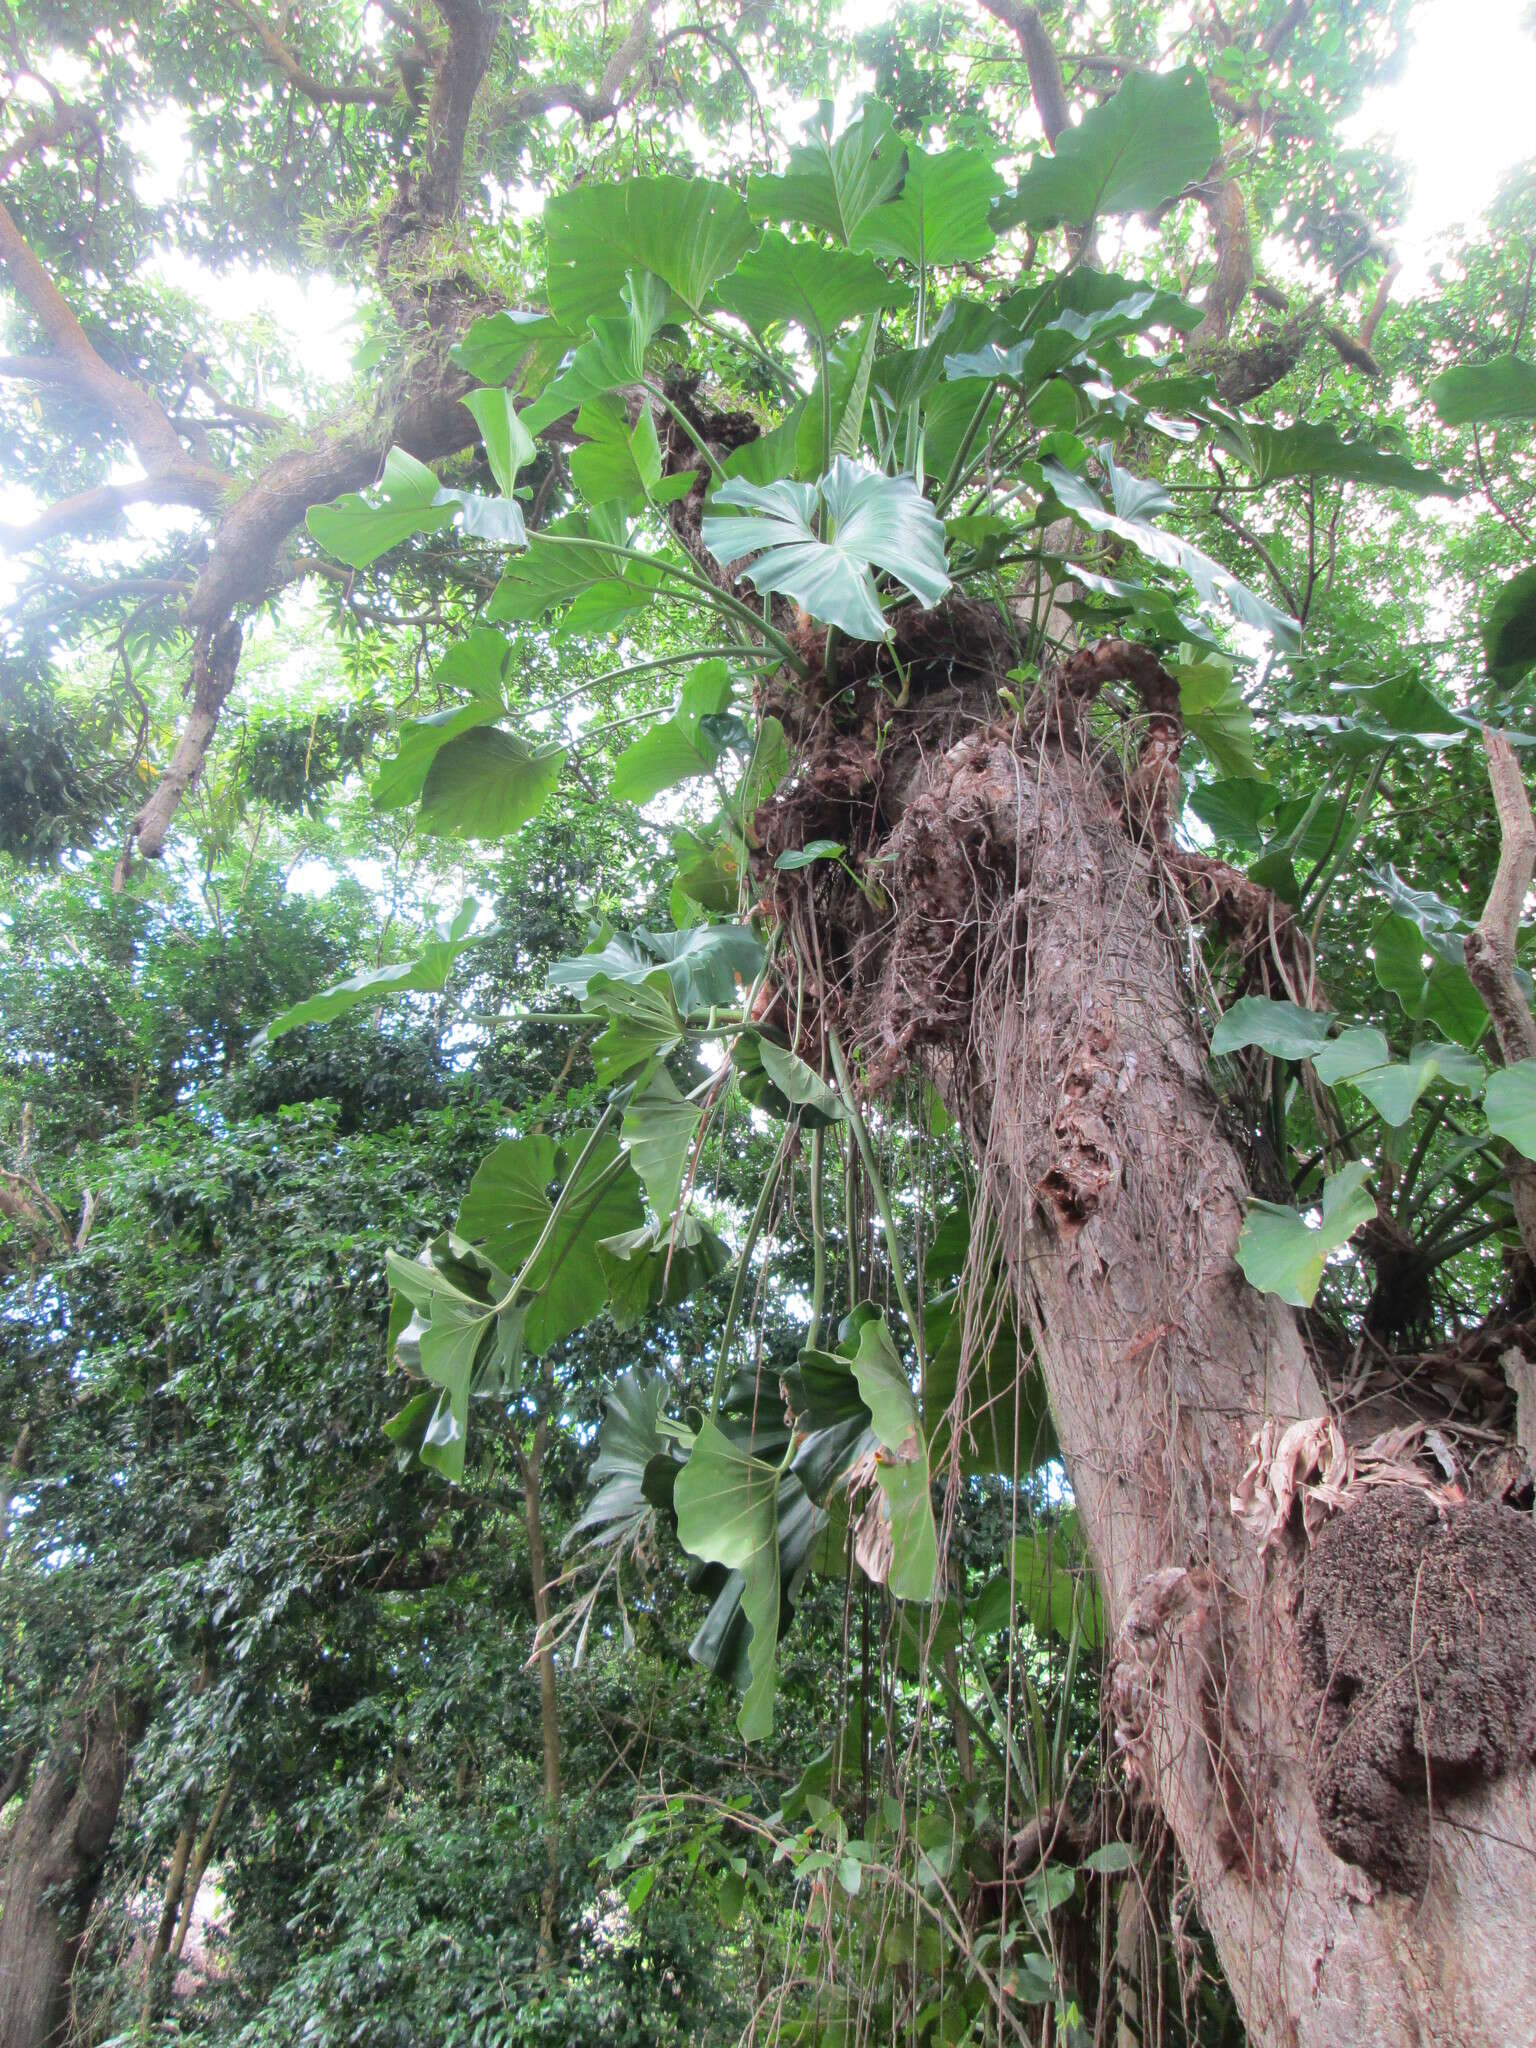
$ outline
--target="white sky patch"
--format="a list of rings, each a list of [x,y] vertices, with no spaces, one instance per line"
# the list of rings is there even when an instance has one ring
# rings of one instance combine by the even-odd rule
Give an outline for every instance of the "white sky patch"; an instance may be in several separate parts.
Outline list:
[[[1408,59],[1398,80],[1371,93],[1359,113],[1341,126],[1341,139],[1358,148],[1382,138],[1410,169],[1411,191],[1408,218],[1393,242],[1402,270],[1392,296],[1410,299],[1430,285],[1434,239],[1453,228],[1470,224],[1487,208],[1507,174],[1536,148],[1530,110],[1536,103],[1536,34],[1523,24],[1530,15],[1529,0],[1421,0],[1410,18]]]

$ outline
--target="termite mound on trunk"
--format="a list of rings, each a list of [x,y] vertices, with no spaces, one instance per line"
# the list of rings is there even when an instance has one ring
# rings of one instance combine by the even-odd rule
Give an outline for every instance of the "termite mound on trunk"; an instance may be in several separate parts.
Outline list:
[[[1437,1806],[1536,1758],[1536,1526],[1529,1515],[1487,1502],[1443,1507],[1410,1487],[1390,1486],[1327,1521],[1310,1544],[1298,1633],[1316,1726],[1308,1775],[1324,1838],[1338,1856],[1363,1868],[1386,1890],[1418,1894],[1428,1881]]]

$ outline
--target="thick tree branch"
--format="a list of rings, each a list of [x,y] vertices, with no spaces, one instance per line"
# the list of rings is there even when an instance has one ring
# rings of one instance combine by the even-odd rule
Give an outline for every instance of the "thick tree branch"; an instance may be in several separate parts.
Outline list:
[[[1068,104],[1060,61],[1036,7],[1023,0],[981,0],[985,9],[1014,33],[1023,51],[1033,100],[1047,138],[1053,146],[1068,122]]]
[[[1254,269],[1251,233],[1246,202],[1241,186],[1235,178],[1225,178],[1213,189],[1203,188],[1200,197],[1210,222],[1217,259],[1216,271],[1207,289],[1202,322],[1194,337],[1195,347],[1220,341],[1229,331],[1231,322],[1253,283]]]
[[[96,485],[54,503],[28,522],[0,523],[0,543],[15,553],[24,553],[54,538],[94,531],[115,521],[128,506],[139,503],[183,504],[206,510],[216,508],[228,486],[228,478],[201,465],[182,458],[173,472],[159,472],[118,484]]]
[[[107,410],[131,439],[147,469],[167,468],[184,460],[179,437],[164,407],[143,384],[112,369],[99,355],[79,321],[25,239],[8,209],[0,202],[0,254],[16,290],[79,387]]]
[[[458,204],[464,152],[473,103],[484,78],[503,11],[497,0],[433,0],[449,32],[448,46],[436,69],[427,117],[426,172],[415,194],[422,211],[439,221],[453,214]]]

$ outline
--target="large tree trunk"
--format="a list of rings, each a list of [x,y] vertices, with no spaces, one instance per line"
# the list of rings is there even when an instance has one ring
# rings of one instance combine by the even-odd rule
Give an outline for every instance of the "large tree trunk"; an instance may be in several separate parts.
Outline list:
[[[0,1922],[0,2048],[50,2048],[63,2037],[68,2017],[71,1973],[114,1830],[131,1754],[147,1718],[141,1703],[111,1700],[82,1709],[66,1723],[34,1782],[11,1835]]]
[[[1262,1551],[1231,1508],[1261,1426],[1323,1416],[1327,1406],[1290,1310],[1249,1288],[1234,1262],[1248,1185],[1207,1078],[1207,1048],[1194,1010],[1186,887],[1219,916],[1222,881],[1166,840],[1164,781],[1178,751],[1177,692],[1143,650],[1090,649],[1021,722],[981,722],[990,626],[961,613],[905,718],[868,692],[826,693],[797,719],[801,772],[759,820],[767,865],[781,848],[824,833],[868,857],[894,908],[880,912],[826,866],[772,882],[825,1014],[861,1046],[874,1082],[919,1065],[969,1134],[1039,1364],[1115,1638],[1111,1692],[1122,1762],[1170,1826],[1254,2043],[1502,2048],[1536,2026],[1536,1718],[1536,1545],[1530,1517],[1496,1505],[1436,1506],[1420,1488],[1396,1485]],[[1138,681],[1149,717],[1131,766],[1090,736],[1079,704],[1114,676]]]

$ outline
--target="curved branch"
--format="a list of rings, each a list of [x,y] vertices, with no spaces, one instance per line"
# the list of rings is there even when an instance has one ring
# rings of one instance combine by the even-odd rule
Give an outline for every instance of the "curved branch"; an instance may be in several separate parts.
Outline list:
[[[346,85],[331,83],[310,72],[288,48],[271,24],[256,8],[240,5],[237,0],[235,11],[253,32],[263,56],[288,84],[314,105],[365,106],[392,100],[400,88],[393,80],[376,80],[368,84]]]

